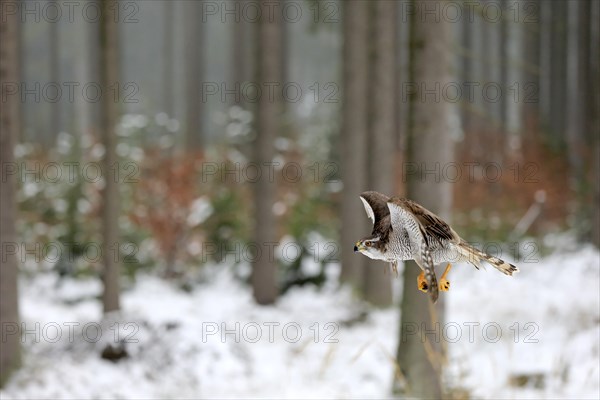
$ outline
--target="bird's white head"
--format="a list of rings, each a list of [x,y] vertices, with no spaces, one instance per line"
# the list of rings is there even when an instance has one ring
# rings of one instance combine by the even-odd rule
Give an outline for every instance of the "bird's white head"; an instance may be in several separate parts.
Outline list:
[[[369,238],[363,239],[355,243],[354,252],[359,252],[363,254],[372,259],[381,260],[387,260],[381,248],[381,242],[379,237],[373,237]]]

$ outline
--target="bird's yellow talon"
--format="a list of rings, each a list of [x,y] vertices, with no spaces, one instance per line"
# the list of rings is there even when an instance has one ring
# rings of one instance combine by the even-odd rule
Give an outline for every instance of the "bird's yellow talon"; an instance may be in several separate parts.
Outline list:
[[[440,291],[449,291],[450,283],[450,282],[445,279],[441,279],[440,282],[440,286],[439,284]]]
[[[440,291],[449,291],[450,285],[450,283],[446,278],[451,268],[451,264],[449,263],[448,263],[445,270],[440,279],[440,286],[439,284]]]
[[[417,280],[418,286],[418,290],[419,290],[426,293],[428,290],[428,285],[424,275],[424,271],[422,271],[418,277]]]

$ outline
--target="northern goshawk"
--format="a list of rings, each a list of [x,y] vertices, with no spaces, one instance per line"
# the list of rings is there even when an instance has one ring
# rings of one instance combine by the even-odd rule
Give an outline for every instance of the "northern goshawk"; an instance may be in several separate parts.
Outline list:
[[[397,272],[397,262],[401,260],[415,260],[422,270],[418,278],[418,289],[429,294],[435,304],[439,295],[438,284],[433,265],[444,262],[449,262],[440,280],[439,290],[447,291],[450,284],[446,278],[452,262],[469,262],[479,270],[481,260],[486,261],[501,272],[510,276],[519,271],[517,267],[498,258],[490,255],[471,246],[456,233],[449,225],[436,215],[415,202],[408,199],[396,197],[391,198],[378,192],[368,191],[359,195],[368,216],[373,222],[373,229],[371,235],[355,243],[354,250],[374,259],[390,262],[393,269]]]

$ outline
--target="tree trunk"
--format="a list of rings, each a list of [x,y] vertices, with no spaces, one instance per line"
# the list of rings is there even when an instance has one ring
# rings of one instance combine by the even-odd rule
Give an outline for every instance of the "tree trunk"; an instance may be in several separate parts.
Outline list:
[[[475,12],[473,21],[466,23],[466,43],[467,51],[470,57],[467,60],[468,67],[465,68],[465,85],[475,88],[467,94],[466,99],[467,118],[462,123],[466,138],[470,138],[469,143],[470,148],[469,156],[479,160],[486,152],[486,137],[480,134],[486,114],[486,105],[483,99],[482,92],[483,92],[482,85],[486,76],[487,66],[485,61],[487,48],[487,35],[484,35],[484,30],[487,29],[487,25],[481,16]]]
[[[501,88],[502,76],[502,44],[503,40],[501,23],[484,20],[483,25],[484,46],[483,55],[485,59],[484,66],[484,70],[486,74],[484,78],[484,83],[481,89],[483,93],[483,102],[486,112],[486,119],[485,123],[490,139],[487,145],[487,153],[491,155],[491,161],[502,165],[504,153],[503,151],[504,147],[502,129],[501,123],[502,119],[502,102],[504,95]],[[491,185],[492,190],[499,191],[499,185]]]
[[[578,8],[579,30],[576,46],[578,46],[578,85],[581,92],[581,108],[580,112],[581,118],[581,139],[583,142],[598,135],[592,135],[591,126],[591,116],[593,113],[593,82],[598,70],[594,68],[598,61],[592,59],[592,53],[598,51],[592,48],[600,43],[593,42],[592,38],[594,25],[598,25],[596,21],[592,19],[593,8],[591,2],[581,1]]]
[[[541,125],[546,133],[549,131],[551,112],[551,68],[552,60],[551,56],[552,42],[552,2],[540,1],[540,39],[539,43],[540,61],[540,79],[539,102],[539,110]]]
[[[105,184],[102,194],[102,226],[103,240],[102,253],[104,265],[103,278],[104,287],[103,300],[104,313],[106,313],[120,309],[119,301],[120,291],[119,285],[120,269],[118,261],[119,257],[119,244],[118,225],[119,205],[118,184],[114,172],[118,168],[116,152],[116,134],[115,129],[118,116],[118,105],[114,95],[114,84],[118,82],[118,26],[112,17],[113,11],[118,5],[116,0],[102,0],[102,15],[100,25],[100,80],[103,93],[101,105],[100,131],[105,149],[103,161],[103,173]]]
[[[170,1],[164,1],[163,7],[164,11],[164,15],[163,56],[163,74],[162,83],[163,87],[162,100],[163,100],[162,109],[170,118],[173,118],[174,90],[174,78],[173,74],[174,52],[173,50],[174,46],[174,11],[175,3]]]
[[[475,21],[467,21],[462,26],[462,41],[465,53],[461,67],[462,75],[461,77],[463,85],[476,79],[478,75],[476,72],[477,60],[476,56],[477,52],[475,38],[479,36],[474,34],[477,27]],[[473,129],[473,119],[475,104],[476,103],[467,101],[461,103],[462,107],[461,111],[462,125],[467,136]],[[471,143],[469,151],[470,155],[474,153],[472,149],[475,143]]]
[[[201,86],[204,73],[201,59],[204,40],[204,32],[202,20],[203,15],[202,10],[203,5],[201,1],[191,1],[184,4],[186,10],[184,23],[185,27],[185,81],[186,111],[186,142],[188,150],[197,150],[202,149],[205,145],[205,138],[202,129],[202,117],[203,105],[201,97]]]
[[[575,216],[577,226],[582,226],[586,221],[585,204],[582,197],[582,184],[584,180],[583,170],[584,162],[583,134],[582,129],[584,123],[584,102],[585,88],[589,84],[580,80],[581,69],[579,65],[581,52],[580,43],[580,36],[586,24],[581,25],[579,10],[582,6],[582,2],[570,0],[567,4],[567,63],[566,67],[567,71],[566,125],[567,156],[569,165],[569,184],[576,206],[577,212]]]
[[[102,30],[98,28],[97,24],[90,24],[84,21],[85,28],[87,32],[87,40],[92,44],[82,56],[82,58],[88,58],[83,63],[87,63],[88,68],[84,77],[84,82],[101,82],[101,55],[100,36]],[[88,110],[89,123],[87,132],[96,135],[101,135],[100,130],[102,107],[97,105],[97,103],[92,103],[83,99],[83,101],[86,105]],[[101,9],[103,0],[88,0],[97,6],[93,8]]]
[[[232,83],[227,87],[234,87],[239,84],[239,86],[235,91],[241,93],[241,89],[245,82],[253,80],[256,76],[254,69],[256,63],[255,59],[257,52],[254,46],[256,46],[256,24],[250,22],[242,16],[237,23],[234,21],[233,33],[232,56],[232,64],[231,68],[232,78]],[[242,106],[255,112],[254,102],[245,102],[243,96],[240,95],[239,103],[233,96],[228,96],[233,100],[231,104],[237,104]],[[243,2],[250,0],[239,0],[241,7],[245,6]]]
[[[282,71],[281,56],[282,52],[281,43],[281,19],[279,13],[275,13],[271,16],[262,15],[259,25],[258,67],[258,82],[263,91],[258,103],[257,130],[254,153],[256,165],[261,169],[261,177],[254,185],[254,200],[256,217],[254,235],[258,250],[254,253],[253,262],[252,283],[254,296],[258,304],[273,304],[278,294],[276,274],[277,264],[271,256],[271,250],[276,242],[276,220],[273,213],[273,206],[276,194],[276,182],[270,178],[269,169],[275,154],[274,143],[280,128],[282,103],[280,86],[270,94],[267,89],[273,82],[281,84]],[[266,2],[271,0],[262,0]]]
[[[576,111],[580,120],[576,122],[579,134],[573,138],[578,149],[579,157],[575,165],[578,169],[574,178],[578,178],[576,189],[579,197],[580,207],[579,223],[583,224],[586,228],[584,234],[585,238],[596,244],[600,243],[600,230],[598,216],[599,200],[598,191],[599,185],[598,164],[600,153],[598,153],[598,138],[600,130],[597,126],[594,130],[594,113],[597,117],[598,77],[598,65],[599,59],[596,47],[600,45],[597,38],[598,24],[594,16],[594,8],[599,8],[591,2],[578,2],[578,9],[573,11],[578,13],[577,39],[570,37],[577,47],[577,80],[578,92],[577,101],[580,108],[575,110],[576,105],[569,103],[569,107]],[[594,171],[593,175],[585,177],[588,170]],[[586,180],[591,178],[594,183],[589,185]],[[578,153],[574,152],[572,156],[576,157]],[[593,145],[588,152],[589,144]],[[572,145],[570,141],[569,145],[570,149]],[[586,223],[591,220],[591,224]]]
[[[241,94],[241,87],[246,79],[246,69],[245,67],[248,60],[246,60],[244,51],[246,46],[246,23],[243,17],[239,19],[241,20],[233,22],[233,35],[231,50],[232,48],[231,59],[232,63],[231,68],[232,78],[231,87],[236,87],[236,92]],[[241,95],[239,100],[235,97],[233,97],[232,105],[236,104],[241,106],[242,102]]]
[[[18,298],[18,275],[17,242],[15,222],[15,217],[17,210],[15,199],[16,191],[16,173],[2,177],[2,189],[0,193],[0,242],[2,256],[0,262],[0,324],[3,338],[0,342],[0,387],[6,382],[10,375],[20,364],[20,332]],[[0,25],[0,31],[2,38],[0,46],[0,82],[2,87],[17,82],[19,67],[19,49],[18,44],[19,12],[12,14],[8,13],[4,16],[5,20]],[[0,164],[3,170],[8,171],[9,167],[14,164],[14,150],[15,140],[19,135],[20,126],[19,115],[20,99],[17,95],[7,96],[0,109]],[[20,6],[14,2],[2,0],[0,5],[3,10],[11,5]],[[14,251],[8,251],[10,247]]]
[[[53,22],[49,21],[49,53],[50,61],[49,65],[50,77],[50,82],[54,85],[61,86],[60,77],[60,68],[59,45],[60,41],[59,34],[59,22],[60,18],[56,18],[59,20]],[[50,103],[50,110],[51,110],[48,136],[44,138],[44,143],[49,146],[52,146],[55,142],[59,132],[62,129],[61,120],[62,122],[61,107],[62,100],[59,95],[56,102]],[[61,7],[60,3],[55,5],[57,9]],[[52,0],[53,4],[57,1]]]
[[[550,74],[551,84],[550,89],[551,93],[550,106],[550,132],[551,142],[555,149],[560,149],[566,142],[566,138],[565,131],[566,127],[565,108],[565,100],[567,93],[567,72],[566,68],[567,64],[566,44],[567,32],[567,1],[563,0],[554,0],[550,2],[552,9],[552,17],[551,22],[552,26],[551,39],[551,67]]]
[[[343,95],[342,128],[340,133],[341,147],[341,172],[344,188],[341,201],[341,259],[342,265],[341,278],[342,282],[348,283],[358,290],[362,287],[363,272],[366,261],[365,256],[354,254],[352,245],[361,237],[369,234],[368,221],[358,195],[366,189],[367,179],[367,137],[368,123],[367,112],[368,106],[367,95],[369,86],[368,61],[368,41],[369,1],[354,0],[343,3],[344,42],[343,49],[343,74],[344,88]]]
[[[541,65],[540,50],[541,28],[541,5],[539,0],[534,0],[529,4],[533,4],[532,21],[524,24],[524,56],[526,65],[523,84],[521,87],[521,100],[523,104],[524,120],[529,123],[525,127],[524,134],[528,134],[530,138],[539,126],[540,115],[539,110],[540,95],[539,90],[541,81],[540,79]]]
[[[99,31],[95,25],[79,21],[77,28],[81,32],[83,37],[82,41],[86,45],[79,57],[78,62],[74,69],[76,79],[80,82],[98,82],[97,69],[98,71]],[[95,104],[88,101],[82,96],[75,96],[73,107],[74,121],[74,130],[81,136],[88,134],[96,134],[95,130],[98,126],[98,108]]]
[[[409,103],[404,82],[409,70],[409,39],[409,24],[404,22],[404,13],[397,12],[396,19],[397,23],[398,47],[396,54],[397,58],[396,75],[396,79],[395,86],[398,94],[397,99],[398,103],[396,124],[397,124],[396,152],[395,169],[395,188],[400,195],[404,194],[404,187],[402,177],[402,173],[403,155],[405,151],[406,143],[406,139],[408,135],[408,127]]]
[[[281,46],[281,71],[282,86],[288,82],[289,82],[290,70],[289,62],[290,58],[289,54],[290,52],[290,41],[292,33],[291,31],[292,27],[284,18],[281,23],[281,40],[280,38]],[[288,112],[288,101],[284,100],[282,104],[284,114]],[[285,7],[286,0],[281,0],[281,8]]]
[[[521,135],[522,123],[523,85],[521,64],[523,55],[522,46],[524,39],[523,28],[520,21],[516,21],[514,18],[503,18],[502,23],[504,32],[503,45],[503,53],[502,60],[504,64],[502,79],[502,120],[503,132],[507,137],[505,150],[507,155],[519,160],[521,154],[522,140]],[[510,3],[510,8],[523,9],[523,4],[518,0]],[[509,5],[505,1],[505,7]]]
[[[412,261],[407,263],[404,270],[403,297],[401,308],[401,325],[398,352],[398,363],[405,381],[397,381],[395,389],[407,395],[422,398],[441,398],[442,394],[441,373],[443,356],[443,336],[428,333],[424,329],[440,333],[440,327],[435,325],[436,322],[443,323],[444,298],[443,293],[435,308],[431,305],[429,297],[418,291],[416,287],[417,277],[420,271],[419,267]],[[417,95],[411,103],[411,119],[407,161],[419,166],[421,175],[414,174],[408,175],[408,196],[447,220],[450,213],[452,200],[452,185],[441,176],[425,172],[439,169],[443,170],[444,165],[453,161],[454,156],[452,139],[450,133],[451,121],[456,110],[453,105],[441,99],[437,101],[419,89]],[[452,81],[451,73],[452,55],[452,25],[442,18],[437,24],[432,18],[426,18],[417,14],[412,17],[411,64],[411,80],[421,87],[432,88],[438,81],[441,87]]]
[[[591,165],[593,183],[592,184],[592,240],[600,249],[600,207],[597,206],[600,202],[600,99],[600,77],[598,73],[600,69],[600,27],[598,23],[600,19],[600,2],[591,2],[590,22],[590,38],[589,49],[590,57],[589,64],[590,77],[589,102],[588,106],[589,130],[588,134],[591,139],[592,145],[592,167]]]
[[[397,46],[396,23],[396,9],[398,4],[394,1],[385,0],[371,3],[374,13],[371,36],[373,45],[372,60],[372,75],[374,80],[370,90],[370,116],[369,120],[370,139],[370,151],[368,163],[369,173],[369,184],[365,189],[374,190],[384,193],[389,196],[394,195],[394,164],[396,128],[396,114],[397,106],[395,86],[395,59]],[[389,267],[381,261],[367,259],[364,274],[364,291],[365,299],[376,306],[387,306],[391,304],[392,300],[391,280],[390,273],[384,273]]]

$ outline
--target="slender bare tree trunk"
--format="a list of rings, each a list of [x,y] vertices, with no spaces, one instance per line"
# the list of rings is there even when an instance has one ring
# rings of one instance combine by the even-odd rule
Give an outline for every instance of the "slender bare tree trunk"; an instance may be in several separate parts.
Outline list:
[[[524,80],[521,91],[522,95],[520,98],[523,104],[525,121],[533,122],[537,125],[529,125],[525,127],[524,134],[532,135],[534,131],[533,127],[539,128],[538,122],[540,121],[539,108],[540,99],[539,94],[541,71],[540,43],[541,37],[541,5],[539,0],[530,1],[533,6],[532,15],[533,21],[524,23],[524,45],[525,69]]]
[[[163,76],[162,80],[163,90],[163,102],[162,107],[164,112],[168,114],[170,118],[173,118],[174,96],[174,77],[173,73],[174,53],[173,49],[174,47],[174,7],[176,6],[174,2],[164,0],[163,7],[164,11],[163,60]]]
[[[566,119],[566,128],[567,156],[569,164],[569,185],[576,203],[577,212],[575,216],[578,226],[586,222],[586,206],[583,200],[582,184],[584,180],[584,162],[583,127],[585,123],[585,89],[589,84],[580,80],[583,70],[579,64],[581,60],[581,49],[580,44],[581,34],[585,28],[585,24],[580,19],[580,10],[583,6],[583,2],[577,1],[569,1],[567,5],[567,46],[566,50],[567,56],[566,72],[567,76]]]
[[[88,67],[84,78],[90,82],[101,82],[101,56],[100,35],[102,30],[98,28],[97,24],[90,24],[84,21],[87,33],[87,39],[91,44],[83,55],[81,56],[87,59],[82,63],[87,63]],[[86,104],[89,112],[89,120],[88,133],[99,135],[101,134],[100,130],[102,107],[97,105],[97,103],[86,102],[84,98],[83,100]],[[96,4],[98,9],[102,6],[102,0],[89,0],[90,2]]]
[[[549,130],[550,119],[551,115],[551,69],[552,60],[551,56],[552,30],[552,2],[540,1],[540,39],[539,43],[540,61],[540,82],[539,109],[541,125],[545,131]]]
[[[114,8],[118,6],[115,0],[102,0],[102,14],[100,26],[100,79],[103,92],[101,106],[100,131],[105,150],[103,162],[103,173],[105,184],[102,194],[102,225],[103,241],[102,252],[104,267],[103,276],[104,290],[102,299],[105,313],[120,309],[120,293],[119,276],[120,278],[118,221],[119,207],[118,183],[114,173],[117,161],[116,150],[116,134],[115,129],[118,116],[118,99],[114,95],[114,85],[118,80],[118,26],[112,17]]]
[[[15,222],[15,217],[17,210],[15,201],[16,189],[16,174],[7,174],[2,176],[0,196],[0,244],[1,248],[0,273],[0,325],[2,329],[2,339],[0,343],[0,387],[4,384],[11,374],[20,364],[20,333],[18,295],[18,275],[17,242]],[[12,14],[7,12],[4,20],[0,25],[0,33],[2,37],[0,44],[0,83],[3,88],[9,84],[16,84],[19,70],[19,53],[18,40],[19,18],[18,12]],[[0,110],[0,162],[2,169],[8,171],[11,165],[14,165],[14,150],[15,140],[19,136],[20,124],[19,118],[20,98],[14,95],[3,101]],[[14,2],[2,0],[0,4],[3,11],[11,6],[20,6]]]
[[[522,143],[521,132],[522,128],[523,80],[522,68],[520,64],[523,56],[522,45],[524,41],[523,27],[520,21],[515,20],[514,16],[502,19],[502,24],[505,36],[502,42],[503,46],[503,55],[502,60],[504,64],[502,76],[503,95],[502,96],[502,119],[503,133],[508,136],[505,145],[506,154],[515,158],[520,158]],[[511,8],[523,9],[523,5],[520,0],[516,0],[510,4]]]
[[[551,142],[556,149],[561,148],[565,143],[566,116],[565,109],[565,100],[567,93],[567,56],[566,52],[567,46],[566,40],[568,23],[567,12],[569,2],[565,0],[554,0],[550,2],[552,9],[552,17],[551,22],[552,26],[551,37],[551,64],[550,77],[551,81],[550,116],[549,125],[551,138]]]
[[[92,70],[92,52],[98,52],[97,30],[89,26],[93,24],[84,23],[84,21],[77,21],[77,27],[84,35],[82,42],[86,44],[86,47],[80,56],[75,67],[75,76],[79,82],[89,82],[98,81],[93,79]],[[82,96],[76,96],[73,106],[74,112],[74,131],[80,135],[91,134],[94,119],[92,115],[96,106],[90,102],[85,100]]]
[[[488,142],[487,151],[491,156],[492,160],[499,164],[503,164],[504,148],[502,128],[501,124],[502,118],[502,102],[504,95],[501,88],[502,78],[502,42],[503,40],[501,23],[484,20],[483,24],[484,44],[483,55],[485,59],[484,70],[486,73],[484,85],[488,85],[482,96],[487,115],[486,125],[491,133],[492,140]],[[501,187],[498,185],[492,185],[492,189],[498,191]]]
[[[202,131],[202,116],[203,106],[201,96],[201,86],[204,73],[202,59],[201,60],[204,41],[204,27],[202,9],[203,6],[201,1],[191,1],[184,4],[186,9],[185,18],[185,83],[184,83],[186,102],[186,142],[188,150],[198,150],[203,148],[206,144],[204,134]]]
[[[372,37],[373,48],[371,60],[373,81],[370,90],[370,118],[369,129],[370,133],[369,176],[368,186],[364,189],[374,190],[384,193],[390,196],[394,195],[394,165],[397,104],[395,86],[395,76],[397,40],[396,29],[396,12],[397,2],[393,0],[382,0],[371,4],[373,11]],[[392,300],[391,280],[394,276],[383,272],[389,267],[380,261],[368,259],[364,272],[364,291],[365,299],[376,306],[387,306],[391,304]]]
[[[591,2],[581,1],[578,8],[579,30],[577,43],[578,49],[578,86],[581,91],[581,108],[580,112],[581,116],[581,140],[585,141],[590,137],[591,129],[591,125],[590,118],[593,113],[593,89],[594,75],[597,75],[597,69],[593,70],[597,61],[593,60],[592,53],[597,51],[592,47],[599,44],[592,41],[593,29],[594,25],[598,26],[598,22],[592,19],[593,7]]]
[[[409,38],[409,24],[405,22],[406,14],[398,11],[396,18],[397,22],[398,48],[396,54],[396,79],[395,86],[398,94],[397,99],[398,103],[397,114],[397,120],[396,157],[395,164],[396,175],[395,179],[396,183],[395,188],[399,194],[404,194],[404,186],[402,183],[402,173],[403,155],[405,151],[406,139],[408,135],[408,126],[409,102],[407,98],[407,91],[405,86],[406,76],[408,76],[409,64]]]
[[[18,49],[18,69],[15,73],[15,80],[19,82],[24,80],[25,68],[24,55],[25,51],[23,51],[24,35],[23,21],[19,19],[17,23],[17,26],[15,34],[15,45]],[[27,126],[25,118],[25,111],[26,105],[24,104],[18,107],[18,136],[14,138],[16,144],[26,140],[25,133],[27,129]],[[22,0],[18,0],[12,3],[18,7],[21,7]]]
[[[463,85],[476,79],[475,67],[477,66],[475,55],[477,52],[475,45],[475,37],[474,33],[477,26],[474,21],[466,21],[462,26],[462,41],[464,45],[464,51],[465,53],[461,67],[462,74],[461,77]],[[473,117],[475,105],[474,103],[467,100],[462,102],[461,116],[462,118],[462,124],[466,133],[470,133],[473,127]],[[475,144],[470,143],[471,149]],[[469,153],[473,154],[472,148]]]
[[[254,235],[258,249],[254,255],[253,262],[252,283],[254,296],[258,304],[271,304],[276,300],[278,293],[276,274],[277,265],[274,259],[270,256],[272,247],[276,244],[276,220],[272,210],[276,194],[276,183],[269,173],[269,169],[275,155],[274,142],[278,134],[281,121],[282,104],[281,89],[275,89],[271,95],[264,90],[258,102],[257,135],[254,152],[256,165],[261,169],[261,177],[254,185],[254,200],[256,217]],[[281,56],[282,52],[281,43],[281,18],[279,12],[272,15],[262,15],[259,25],[258,68],[258,82],[262,89],[273,83],[281,83],[282,73]]]
[[[290,69],[289,62],[290,40],[292,32],[291,31],[292,27],[284,18],[281,23],[281,58],[281,71],[282,85],[286,84],[289,80]],[[283,112],[287,114],[288,102],[284,100],[283,105]],[[285,7],[286,0],[281,0],[281,7]]]
[[[367,166],[368,95],[369,84],[368,51],[368,43],[369,1],[354,0],[343,3],[344,42],[343,49],[343,79],[344,83],[342,129],[340,133],[341,149],[341,171],[344,188],[341,201],[341,259],[342,265],[341,280],[352,285],[356,289],[360,289],[362,285],[363,272],[366,262],[365,257],[353,253],[353,245],[360,237],[369,233],[368,222],[358,195],[367,188]]]
[[[50,81],[55,85],[61,85],[60,78],[60,54],[59,45],[60,41],[59,28],[59,21],[51,22],[49,24],[49,40],[50,44],[49,48],[50,66],[49,64],[50,76]],[[55,142],[58,134],[62,127],[61,122],[62,118],[61,111],[61,100],[59,95],[58,101],[50,104],[51,110],[49,128],[50,131],[48,136],[43,141],[48,145],[53,145]],[[52,0],[53,4],[57,1]],[[60,7],[57,3],[57,8]]]
[[[250,22],[241,14],[239,22],[234,22],[233,33],[233,43],[231,47],[232,51],[231,57],[232,61],[231,71],[232,73],[232,80],[231,87],[237,84],[240,85],[238,89],[241,93],[241,88],[244,83],[250,81],[256,77],[255,69],[257,52],[255,48],[256,44],[256,24]],[[247,108],[254,109],[253,103],[246,103],[241,95],[238,103],[234,98],[232,103],[237,103]],[[252,0],[239,0],[241,8],[245,2]]]
[[[463,121],[463,128],[466,134],[471,138],[470,143],[471,149],[470,156],[477,158],[481,157],[486,151],[486,137],[479,132],[482,128],[486,109],[486,105],[483,98],[481,85],[486,76],[486,48],[488,36],[483,34],[487,26],[482,17],[476,12],[473,20],[465,23],[467,24],[465,35],[469,38],[467,41],[467,50],[470,57],[467,62],[469,65],[465,72],[465,85],[472,87],[477,87],[472,93],[472,97],[466,96],[467,119]]]
[[[406,264],[404,272],[404,285],[401,309],[401,325],[398,352],[398,363],[405,381],[397,380],[395,390],[410,396],[421,398],[441,398],[443,393],[441,378],[444,355],[443,336],[426,332],[440,332],[440,327],[435,322],[443,323],[444,298],[443,293],[435,308],[430,302],[428,297],[417,290],[416,283],[420,268],[412,261]],[[440,181],[436,183],[436,176],[423,173],[426,171],[443,170],[444,165],[454,160],[453,143],[450,135],[452,115],[456,110],[452,104],[426,96],[424,91],[420,90],[411,103],[411,120],[407,160],[417,166],[421,174],[412,174],[408,176],[408,196],[444,218],[448,219],[452,202],[452,186],[443,176],[437,175]],[[412,17],[411,64],[411,80],[421,87],[432,88],[438,81],[442,87],[451,81],[452,49],[452,28],[450,23],[443,19],[436,23],[432,17],[426,17],[417,13]]]
[[[590,31],[589,52],[590,56],[589,65],[590,77],[589,88],[588,116],[589,120],[588,124],[589,128],[588,134],[591,139],[592,145],[592,178],[594,181],[592,191],[592,240],[600,249],[600,207],[597,206],[600,204],[600,99],[600,77],[598,73],[600,69],[600,25],[598,22],[600,19],[600,2],[591,2],[590,19]]]
[[[246,79],[246,69],[245,67],[248,60],[245,59],[245,49],[247,41],[246,38],[246,23],[242,15],[239,21],[234,21],[233,24],[232,44],[231,49],[232,49],[231,58],[232,63],[231,67],[232,75],[232,81],[231,86],[236,87],[240,85],[236,92],[241,92],[241,87]],[[231,104],[242,104],[241,95],[239,101],[234,98]]]

